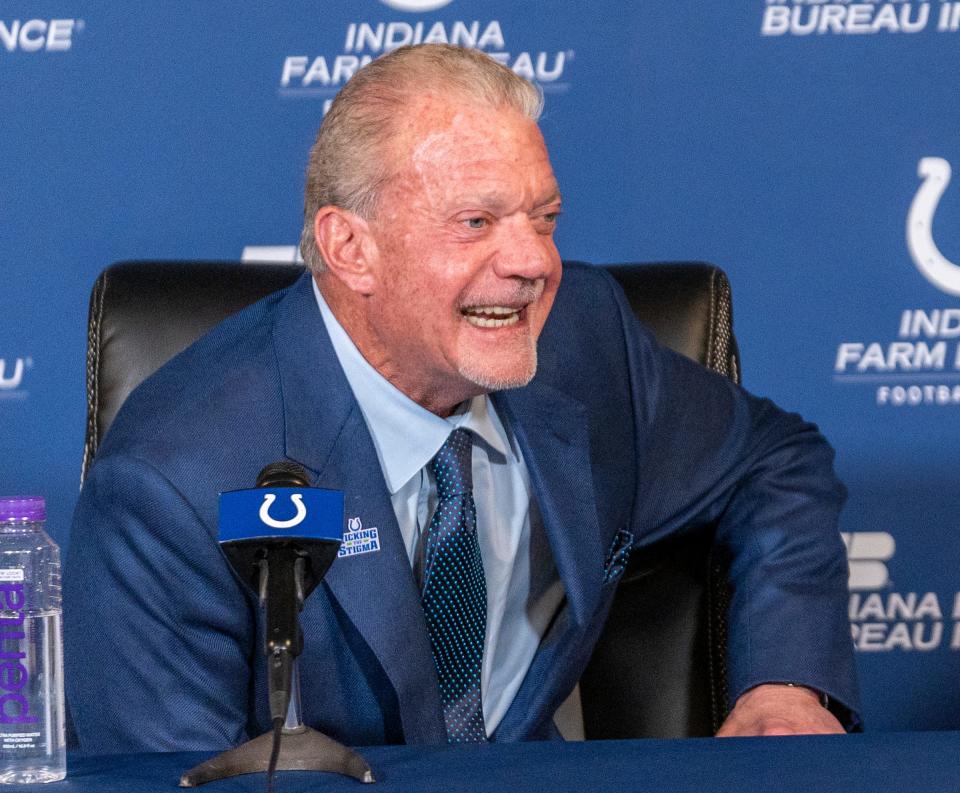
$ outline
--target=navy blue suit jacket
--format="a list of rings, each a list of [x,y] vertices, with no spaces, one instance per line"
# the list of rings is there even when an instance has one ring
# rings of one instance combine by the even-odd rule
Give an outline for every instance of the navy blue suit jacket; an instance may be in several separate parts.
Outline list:
[[[82,750],[93,752],[224,749],[269,727],[256,600],[232,573],[217,544],[217,498],[220,491],[250,487],[264,464],[287,458],[306,466],[316,486],[344,490],[347,515],[379,529],[381,550],[337,560],[302,612],[306,648],[301,660],[305,721],[348,744],[439,743],[446,739],[434,667],[419,596],[371,438],[332,348],[307,277],[227,320],[141,385],[128,399],[98,453],[77,506],[65,574],[67,691]],[[556,737],[553,713],[577,683],[604,622],[616,585],[607,554],[619,529],[631,531],[640,546],[695,524],[720,518],[717,542],[731,553],[734,592],[729,617],[729,685],[733,697],[762,681],[802,681],[856,709],[857,697],[846,607],[846,561],[835,523],[844,492],[832,473],[832,452],[814,427],[665,349],[637,323],[620,289],[604,271],[569,265],[539,344],[539,371],[529,386],[493,396],[521,446],[566,597],[493,741]]]

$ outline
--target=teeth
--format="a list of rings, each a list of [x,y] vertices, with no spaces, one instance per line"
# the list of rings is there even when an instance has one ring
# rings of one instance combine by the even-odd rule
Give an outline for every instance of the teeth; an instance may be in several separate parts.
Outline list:
[[[487,328],[496,328],[503,327],[515,324],[519,321],[519,314],[515,314],[509,318],[499,319],[486,318],[470,315],[466,315],[466,320],[471,324],[478,327]]]
[[[513,314],[518,313],[519,309],[503,306],[474,306],[464,309],[466,313],[481,315],[491,314],[499,316],[507,316]]]
[[[503,306],[473,306],[463,310],[464,316],[469,323],[477,327],[488,328],[497,328],[512,325],[519,322],[521,309],[512,308]]]

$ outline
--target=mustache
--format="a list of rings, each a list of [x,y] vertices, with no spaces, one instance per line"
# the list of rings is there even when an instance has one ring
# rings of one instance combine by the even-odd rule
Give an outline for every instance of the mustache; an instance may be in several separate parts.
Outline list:
[[[536,301],[542,296],[545,285],[545,279],[520,279],[514,283],[514,287],[511,292],[494,295],[479,294],[460,300],[459,309],[464,309],[481,306],[504,306],[520,308]]]

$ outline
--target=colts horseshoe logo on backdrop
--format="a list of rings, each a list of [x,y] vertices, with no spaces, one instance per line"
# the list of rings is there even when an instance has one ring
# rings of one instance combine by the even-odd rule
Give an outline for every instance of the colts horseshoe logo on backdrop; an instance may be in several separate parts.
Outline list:
[[[960,297],[960,267],[943,256],[933,239],[932,231],[933,219],[939,202],[951,179],[951,166],[947,160],[936,157],[924,157],[919,162],[918,175],[924,179],[913,200],[908,215],[906,228],[908,249],[919,271],[933,284],[943,291]]]
[[[438,9],[449,4],[453,0],[380,0],[386,5],[392,8],[404,11],[413,12],[425,12]]]
[[[264,496],[264,501],[259,510],[259,516],[262,522],[273,528],[280,529],[288,529],[296,526],[303,522],[307,515],[307,511],[302,501],[302,495],[298,494],[294,494],[290,497],[292,502],[296,507],[296,514],[293,518],[286,520],[277,520],[271,517],[269,513],[269,509],[276,499],[276,495],[271,493]]]

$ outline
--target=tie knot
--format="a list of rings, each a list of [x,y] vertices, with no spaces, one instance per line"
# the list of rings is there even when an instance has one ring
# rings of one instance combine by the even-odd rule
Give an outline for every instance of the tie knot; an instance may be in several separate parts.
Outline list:
[[[430,463],[431,468],[436,480],[438,498],[443,499],[471,492],[472,488],[472,442],[470,433],[462,429],[455,429],[449,436]]]

